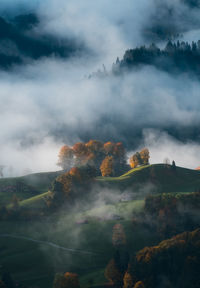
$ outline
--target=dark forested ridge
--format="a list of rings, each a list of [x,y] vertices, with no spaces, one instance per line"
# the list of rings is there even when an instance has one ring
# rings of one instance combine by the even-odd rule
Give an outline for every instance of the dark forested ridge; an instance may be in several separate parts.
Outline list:
[[[151,13],[149,21],[144,26],[142,33],[144,38],[150,41],[156,41],[165,40],[171,39],[171,40],[175,39],[185,33],[194,29],[199,29],[200,25],[199,18],[195,17],[195,13],[199,10],[200,6],[200,0],[192,0],[168,1],[156,0],[158,1],[153,1],[155,5],[154,9]]]
[[[36,29],[40,22],[39,18],[34,14],[24,14],[11,19],[0,17],[0,68],[10,68],[14,64],[22,64],[29,60],[36,60],[42,57],[57,57],[66,58],[74,54],[84,50],[83,44],[73,39],[60,39],[59,37],[50,35],[49,34],[39,33],[37,29]]]
[[[169,41],[164,49],[158,48],[155,44],[151,44],[149,47],[143,46],[133,49],[127,50],[124,55],[122,60],[117,59],[116,63],[113,66],[113,73],[117,74],[125,70],[136,68],[146,65],[150,65],[155,67],[158,69],[166,71],[170,73],[192,73],[200,76],[200,40],[196,43],[192,42],[191,46],[189,43],[183,41],[181,42],[177,41],[176,43]]]

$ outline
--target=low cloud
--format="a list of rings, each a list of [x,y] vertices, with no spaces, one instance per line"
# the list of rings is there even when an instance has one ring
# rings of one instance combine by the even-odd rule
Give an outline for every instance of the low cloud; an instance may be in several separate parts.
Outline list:
[[[200,87],[199,81],[186,75],[173,77],[152,67],[144,67],[135,71],[116,77],[110,73],[111,67],[117,56],[122,56],[125,49],[145,43],[142,30],[149,22],[156,9],[154,1],[138,1],[133,5],[132,0],[120,1],[98,1],[94,3],[90,0],[82,1],[61,1],[48,0],[34,2],[33,6],[25,5],[25,1],[17,1],[16,7],[26,6],[27,11],[33,9],[39,13],[41,25],[35,33],[48,33],[62,37],[72,36],[84,41],[93,52],[86,56],[76,55],[67,60],[60,60],[56,58],[44,58],[20,67],[16,67],[8,72],[0,72],[0,134],[0,165],[12,166],[15,175],[22,175],[27,168],[33,172],[56,169],[57,155],[60,146],[64,143],[71,145],[78,141],[87,141],[92,138],[104,141],[122,141],[130,151],[144,144],[150,146],[153,161],[162,161],[164,157],[174,158],[180,165],[195,167],[197,163],[194,159],[194,152],[189,152],[184,156],[186,160],[181,162],[172,152],[179,145],[183,150],[179,150],[182,159],[181,151],[192,146],[192,151],[198,147],[199,139],[199,131],[195,127],[199,127],[200,117],[199,113],[200,105],[199,99]],[[104,78],[94,77],[88,80],[88,75],[97,70],[104,62],[108,71],[108,76]],[[150,142],[151,137],[143,134],[144,129],[156,129],[162,132]],[[160,141],[160,147],[164,147],[164,142],[171,144],[169,153],[163,148],[163,154],[161,148],[156,151],[156,141]],[[3,1],[2,8],[9,8],[11,1]],[[163,136],[166,131],[175,138],[173,142],[169,136]],[[159,157],[154,156],[154,151],[158,152]],[[182,5],[179,0],[175,5]],[[192,144],[188,141],[198,141]],[[188,9],[184,4],[184,9]]]
[[[161,131],[149,130],[144,130],[144,141],[145,145],[149,148],[151,156],[150,162],[153,164],[156,163],[163,163],[165,158],[169,158],[170,162],[175,161],[177,166],[179,166],[194,169],[200,166],[200,160],[199,156],[200,152],[200,144],[189,141],[183,143],[172,137],[166,133]]]
[[[198,82],[187,77],[174,79],[166,73],[162,73],[152,68],[144,68],[138,71],[126,74],[121,77],[110,76],[102,79],[96,78],[89,79],[85,76],[91,71],[93,63],[90,59],[76,59],[68,61],[49,60],[45,59],[10,73],[1,72],[0,87],[1,111],[0,118],[0,126],[1,132],[0,143],[1,151],[7,151],[0,154],[0,165],[7,165],[12,163],[18,173],[22,173],[25,167],[34,171],[47,168],[48,164],[44,165],[43,158],[39,156],[42,150],[52,151],[52,162],[47,170],[55,168],[55,161],[60,146],[64,143],[71,145],[78,141],[87,141],[91,139],[97,139],[105,141],[123,141],[129,150],[142,142],[142,129],[156,128],[164,131],[171,126],[179,127],[184,131],[184,127],[192,127],[200,122],[199,112],[200,104],[198,100],[200,90],[200,86]],[[19,161],[24,158],[24,153],[32,148],[38,156],[30,154],[30,161]],[[15,162],[13,154],[16,150],[18,155]],[[33,159],[37,159],[37,168]],[[46,147],[49,142],[49,148]]]

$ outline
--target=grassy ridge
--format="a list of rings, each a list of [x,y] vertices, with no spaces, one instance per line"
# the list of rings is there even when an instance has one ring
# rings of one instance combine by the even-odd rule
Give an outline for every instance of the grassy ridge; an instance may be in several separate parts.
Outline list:
[[[45,173],[39,173],[27,175],[27,176],[11,178],[4,178],[0,179],[0,194],[1,204],[8,204],[11,200],[14,194],[16,194],[18,198],[22,201],[29,198],[36,196],[40,194],[48,191],[50,186],[52,182],[61,172],[49,172]]]
[[[126,173],[118,177],[96,177],[96,183],[101,187],[105,187],[120,191],[122,192],[126,190],[136,193],[141,194],[141,197],[144,197],[141,192],[141,189],[148,189],[155,193],[167,193],[171,192],[175,193],[186,192],[194,192],[200,189],[200,171],[177,167],[175,171],[172,170],[171,166],[167,166],[163,164],[156,164],[152,165],[142,166],[138,168],[132,169]],[[12,198],[13,194],[16,194],[21,200],[20,205],[24,206],[35,207],[39,206],[43,207],[45,197],[51,192],[47,192],[52,182],[61,172],[52,172],[50,173],[42,173],[34,174],[22,177],[1,179],[0,182],[0,195],[1,203],[8,203]],[[6,191],[2,190],[6,187],[14,187],[15,191],[10,190]]]
[[[167,166],[163,164],[155,164],[153,165],[143,166],[129,171],[123,175],[119,177],[97,177],[96,182],[103,186],[107,186],[111,188],[117,188],[122,190],[129,189],[134,189],[135,191],[145,184],[149,184],[151,183],[154,187],[154,191],[158,193],[177,192],[192,192],[196,191],[200,189],[200,171],[178,167],[177,166],[175,172],[170,165]]]

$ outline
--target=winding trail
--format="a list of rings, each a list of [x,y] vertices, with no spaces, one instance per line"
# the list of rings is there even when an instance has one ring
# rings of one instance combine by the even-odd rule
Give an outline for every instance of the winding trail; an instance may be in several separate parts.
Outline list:
[[[32,238],[21,236],[10,234],[0,234],[0,238],[11,238],[24,240],[34,242],[40,244],[47,245],[57,249],[63,250],[69,252],[80,253],[93,255],[97,255],[99,254],[89,251],[81,250],[77,249],[67,248],[56,244],[52,242],[47,241],[37,240]]]

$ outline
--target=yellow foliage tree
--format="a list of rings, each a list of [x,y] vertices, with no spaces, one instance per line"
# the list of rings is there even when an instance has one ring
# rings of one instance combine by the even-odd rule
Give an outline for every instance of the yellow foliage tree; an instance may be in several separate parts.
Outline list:
[[[141,159],[140,154],[141,153],[137,152],[132,156],[131,156],[129,161],[131,168],[136,168],[137,166],[141,164]]]

